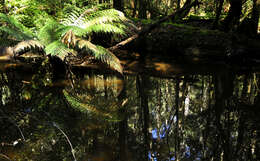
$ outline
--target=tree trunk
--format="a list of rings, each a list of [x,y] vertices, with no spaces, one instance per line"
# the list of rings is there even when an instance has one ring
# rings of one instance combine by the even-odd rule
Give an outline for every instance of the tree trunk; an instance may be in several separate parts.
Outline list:
[[[133,0],[133,4],[134,6],[133,10],[132,17],[135,17],[136,16],[137,6],[137,0]]]
[[[113,7],[118,10],[124,12],[124,0],[113,0]]]
[[[214,19],[213,27],[214,29],[218,27],[218,22],[220,17],[224,2],[224,0],[221,0],[217,1],[216,16],[215,21]]]
[[[240,16],[242,12],[242,0],[230,0],[230,8],[227,16],[224,21],[223,26],[224,24],[224,29],[225,31],[236,30],[239,24]]]
[[[253,0],[253,5],[252,18],[251,16],[252,22],[254,24],[252,24],[254,35],[256,35],[258,30],[259,17],[260,13],[260,0]]]
[[[147,17],[147,12],[146,14],[147,8],[147,4],[146,0],[138,0],[139,4],[138,17],[139,18],[146,19]]]
[[[181,0],[177,0],[177,10],[180,9],[180,4]]]

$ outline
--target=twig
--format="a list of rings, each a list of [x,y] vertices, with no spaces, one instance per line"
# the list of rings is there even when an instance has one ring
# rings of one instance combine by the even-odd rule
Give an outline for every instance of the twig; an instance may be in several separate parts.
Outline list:
[[[0,117],[1,118],[7,118],[11,123],[17,127],[22,137],[23,141],[26,141],[21,129],[19,127],[14,120],[7,116],[3,116],[5,117]]]
[[[62,129],[54,122],[52,122],[52,125],[58,129],[60,132],[61,130],[61,132],[65,137],[70,146],[73,157],[75,161],[77,161],[75,156],[75,152],[73,148],[72,144],[69,139],[68,137]]]
[[[3,154],[0,154],[0,156],[1,156],[7,160],[12,161],[9,157]]]

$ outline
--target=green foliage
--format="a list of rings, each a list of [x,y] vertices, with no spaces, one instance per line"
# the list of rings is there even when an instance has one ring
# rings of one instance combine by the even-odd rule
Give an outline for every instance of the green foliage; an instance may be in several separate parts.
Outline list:
[[[4,25],[0,27],[0,31],[4,32],[11,39],[21,43],[15,46],[17,53],[21,53],[22,51],[26,51],[32,48],[38,48],[43,49],[42,43],[45,47],[45,53],[53,56],[57,56],[63,60],[64,60],[66,56],[72,56],[77,57],[79,52],[84,53],[83,56],[90,54],[100,61],[106,64],[118,72],[122,73],[122,67],[118,58],[109,51],[101,46],[97,46],[93,44],[84,38],[90,38],[92,33],[110,33],[120,35],[124,35],[125,33],[126,26],[120,23],[128,21],[122,12],[113,9],[103,10],[99,10],[99,8],[89,8],[81,9],[77,8],[66,15],[65,15],[61,22],[59,22],[53,19],[49,19],[46,21],[44,26],[40,28],[38,32],[36,30],[36,36],[26,27],[19,22],[14,17],[3,14],[0,15],[1,21]]]
[[[117,110],[121,109],[120,108],[116,101],[117,100],[110,100],[112,101],[108,103],[108,102],[103,99],[105,98],[100,97],[96,97],[88,93],[87,95],[83,94],[79,95],[67,90],[63,90],[63,93],[65,97],[67,102],[74,108],[79,111],[86,114],[89,114],[89,116],[94,115],[98,116],[102,116],[103,119],[111,121],[121,121],[122,117],[118,116]]]
[[[62,25],[63,24],[70,27],[67,27],[67,31],[72,30],[75,34],[77,36],[82,36],[85,34],[90,34],[94,32],[109,32],[115,34],[124,34],[124,32],[125,26],[119,25],[120,22],[127,21],[127,20],[123,13],[119,11],[112,9],[103,10],[99,10],[96,8],[88,8],[86,9],[77,9],[71,12],[67,15],[65,17],[62,21]]]
[[[0,21],[2,25],[0,28],[0,31],[3,32],[7,33],[9,35],[8,39],[18,41],[28,40],[33,38],[33,33],[26,27],[12,16],[8,16],[2,13],[0,13]]]

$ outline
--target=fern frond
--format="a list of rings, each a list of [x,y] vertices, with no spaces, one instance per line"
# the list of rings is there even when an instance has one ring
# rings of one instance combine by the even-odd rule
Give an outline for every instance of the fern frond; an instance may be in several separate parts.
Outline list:
[[[44,50],[44,47],[39,41],[35,40],[26,40],[28,41],[23,41],[14,46],[13,49],[15,55],[21,55],[25,52],[29,50],[35,49]]]
[[[62,37],[67,34],[67,32],[71,31],[77,36],[82,37],[80,36],[84,36],[89,33],[86,32],[88,31],[84,31],[86,30],[77,26],[62,26],[64,27],[60,27],[57,31],[58,34]]]
[[[108,23],[115,22],[125,21],[128,20],[121,11],[120,11],[113,9],[109,9],[105,10],[102,10],[97,12],[93,12],[93,13],[88,15],[87,17],[86,15],[86,20],[91,23],[88,24],[104,23]]]
[[[88,34],[92,32],[110,32],[118,34],[123,34],[125,29],[122,25],[120,26],[112,25],[111,23],[121,22],[123,21],[127,21],[127,19],[122,12],[118,11],[114,9],[110,9],[98,11],[97,9],[86,9],[84,10],[76,9],[69,13],[69,15],[61,22],[66,26],[75,26],[79,28],[85,29],[85,32],[76,28],[74,28],[78,30],[73,31],[78,37],[79,35],[74,31],[80,31],[81,36],[85,34]],[[103,27],[101,26],[104,25]]]
[[[97,24],[90,26],[84,30],[86,31],[84,32],[89,33],[94,32],[98,33],[102,32],[107,33],[111,33],[123,35],[125,34],[125,30],[124,32],[125,27],[123,26],[119,27],[115,25],[109,24]]]
[[[19,41],[31,39],[33,38],[33,33],[21,23],[13,17],[12,16],[8,16],[2,13],[0,13],[0,22],[4,24],[5,25],[1,26],[1,31],[8,33],[11,36],[15,38]],[[13,33],[17,32],[16,35],[16,36],[14,36],[15,34]]]
[[[1,31],[5,33],[9,36],[5,38],[7,38],[7,39],[15,41],[21,41],[31,39],[33,38],[27,35],[22,32],[15,29],[10,28],[6,26],[1,26],[0,28],[0,32]]]
[[[79,49],[83,49],[86,50],[87,53],[91,53],[95,58],[108,65],[108,66],[122,74],[123,69],[120,63],[120,60],[111,52],[101,46],[95,45],[90,42],[91,41],[83,40],[78,40],[77,42],[77,46]]]
[[[38,34],[39,41],[40,39],[44,45],[47,45],[53,42],[54,41],[59,40],[61,35],[59,34],[61,33],[57,33],[58,29],[63,27],[62,25],[57,22],[53,20],[49,20],[51,21],[47,22],[45,26],[41,28]]]
[[[66,18],[62,20],[62,24],[66,25],[67,26],[77,26],[83,28],[82,26],[84,23],[85,17],[84,19],[84,14],[80,13],[83,12],[79,9],[75,9],[69,13]]]
[[[64,59],[67,55],[72,54],[76,55],[76,52],[72,49],[67,48],[69,47],[65,47],[67,46],[60,41],[58,40],[56,41],[55,41],[51,43],[45,47],[45,51],[47,55],[50,54],[50,55],[59,57],[61,60],[65,60]]]

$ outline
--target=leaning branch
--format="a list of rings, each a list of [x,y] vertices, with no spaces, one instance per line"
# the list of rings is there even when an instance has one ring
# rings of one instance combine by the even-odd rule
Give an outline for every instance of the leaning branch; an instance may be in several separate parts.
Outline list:
[[[154,23],[147,26],[140,30],[139,33],[135,34],[127,39],[117,44],[116,45],[109,48],[110,51],[113,51],[135,40],[140,37],[144,36],[150,32],[150,31],[154,29],[159,25],[162,23],[167,21],[171,19],[176,19],[178,15],[180,15],[185,11],[189,9],[194,6],[198,5],[202,2],[198,2],[197,0],[188,5],[184,5],[183,7],[172,14],[165,17],[159,20]]]

